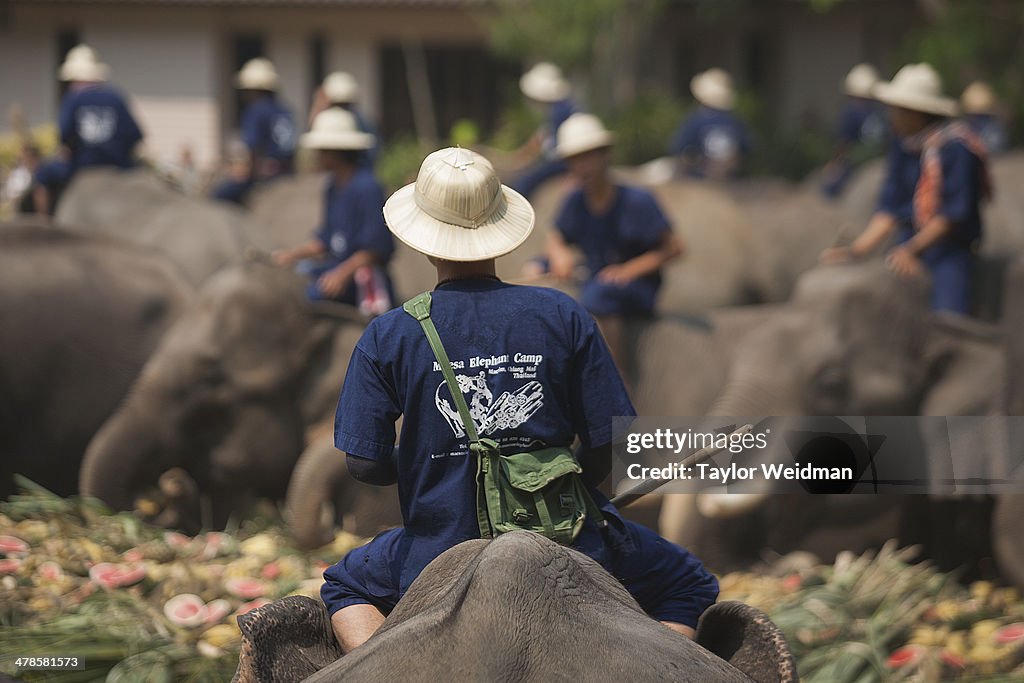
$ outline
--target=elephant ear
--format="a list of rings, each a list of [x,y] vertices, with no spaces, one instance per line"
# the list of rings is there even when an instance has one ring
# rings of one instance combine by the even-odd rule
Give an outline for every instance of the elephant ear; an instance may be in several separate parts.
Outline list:
[[[799,679],[794,658],[781,631],[763,612],[741,602],[727,601],[712,605],[701,617],[696,634],[696,642],[703,647],[732,665],[758,683],[796,683]]]
[[[305,596],[289,596],[240,616],[237,620],[242,636],[242,642],[238,667],[232,681],[238,683],[269,681],[284,683],[303,680],[340,658],[343,654],[333,634],[326,610],[322,602]]]

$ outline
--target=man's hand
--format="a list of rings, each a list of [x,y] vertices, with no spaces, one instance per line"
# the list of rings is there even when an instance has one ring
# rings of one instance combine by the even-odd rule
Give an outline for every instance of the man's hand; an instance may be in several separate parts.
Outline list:
[[[332,297],[337,297],[345,290],[352,278],[352,273],[343,263],[321,275],[317,282],[318,287],[325,296]]]
[[[549,268],[551,276],[558,279],[567,280],[572,278],[574,274],[576,266],[576,261],[572,252],[567,249],[564,252],[552,251],[550,258],[550,263]]]
[[[271,258],[274,264],[286,267],[294,265],[299,260],[294,251],[292,250],[283,249],[279,250],[276,250],[271,253]]]
[[[912,277],[920,275],[924,270],[923,265],[920,260],[910,249],[905,246],[900,246],[891,251],[886,260],[887,265],[896,273],[903,277]]]
[[[636,279],[627,263],[622,264],[615,264],[609,265],[598,272],[597,277],[599,281],[611,284],[621,285],[625,285]]]

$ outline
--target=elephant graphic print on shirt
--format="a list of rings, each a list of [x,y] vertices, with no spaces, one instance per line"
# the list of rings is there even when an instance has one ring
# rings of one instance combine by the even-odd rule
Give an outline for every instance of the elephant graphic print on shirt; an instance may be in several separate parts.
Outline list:
[[[475,375],[456,374],[456,379],[467,404],[472,419],[479,435],[487,435],[503,430],[515,428],[523,424],[543,406],[544,391],[542,385],[536,380],[529,381],[514,391],[501,393],[496,399],[487,383],[485,371]],[[466,435],[463,423],[457,409],[450,400],[443,395],[447,389],[446,383],[442,381],[435,392],[435,405],[453,431],[456,437],[460,438]]]

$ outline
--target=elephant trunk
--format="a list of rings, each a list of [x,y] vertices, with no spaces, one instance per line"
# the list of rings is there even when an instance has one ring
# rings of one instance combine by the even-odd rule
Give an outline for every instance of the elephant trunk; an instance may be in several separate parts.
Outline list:
[[[320,547],[333,539],[336,514],[332,501],[346,493],[342,488],[348,479],[344,456],[334,448],[333,443],[328,439],[311,443],[300,457],[291,476],[286,497],[286,506],[289,526],[296,541],[301,547],[310,548]]]

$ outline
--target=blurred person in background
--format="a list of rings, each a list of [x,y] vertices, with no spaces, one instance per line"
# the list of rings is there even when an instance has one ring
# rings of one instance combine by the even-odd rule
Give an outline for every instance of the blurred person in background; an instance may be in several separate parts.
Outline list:
[[[57,158],[42,163],[36,173],[36,186],[33,197],[37,213],[52,215],[60,194],[69,183],[76,172],[84,168],[102,166],[129,169],[136,165],[134,152],[143,135],[123,96],[107,83],[109,76],[109,67],[100,61],[95,51],[87,45],[78,45],[69,51],[59,71],[59,79],[70,84],[61,103],[58,122],[61,149]]]
[[[671,142],[668,153],[678,159],[678,170],[684,176],[714,179],[734,178],[741,173],[752,148],[751,138],[748,128],[733,111],[736,104],[736,95],[731,76],[722,69],[712,68],[693,77],[690,84],[691,91],[699,106],[680,125]]]
[[[890,82],[878,84],[875,89],[876,97],[888,106],[888,116],[895,139],[890,146],[887,162],[887,174],[882,187],[877,210],[866,229],[850,246],[827,249],[822,255],[823,263],[835,263],[868,256],[893,237],[897,243],[887,254],[887,262],[894,271],[907,277],[928,271],[933,279],[932,309],[969,315],[971,302],[972,250],[982,235],[981,202],[991,196],[992,189],[987,167],[987,155],[983,142],[964,122],[953,120],[959,111],[956,100],[943,95],[940,77],[930,65],[921,63],[904,66]]]
[[[857,162],[875,152],[882,153],[889,133],[884,108],[873,96],[873,90],[879,81],[877,71],[869,64],[857,64],[847,75],[844,82],[846,101],[841,111],[835,135],[835,145],[832,158],[825,168],[824,175],[823,192],[827,197],[834,198],[840,195],[851,176]]]
[[[23,140],[20,146],[18,160],[5,178],[0,199],[4,204],[11,203],[16,213],[29,214],[36,213],[34,194],[35,182],[35,175],[42,160],[39,148],[29,140]]]
[[[296,267],[297,271],[312,278],[307,293],[311,300],[331,299],[357,307],[366,315],[378,315],[392,308],[393,293],[386,267],[394,251],[393,239],[383,219],[384,191],[372,172],[362,161],[364,153],[375,144],[374,136],[359,130],[357,121],[349,111],[329,107],[317,116],[310,131],[301,137],[302,146],[316,151],[320,170],[329,173],[324,192],[323,224],[310,241],[294,248],[274,252],[273,257],[276,264]]]
[[[997,155],[1007,151],[1009,145],[1008,134],[1004,123],[999,116],[999,103],[995,93],[989,84],[982,81],[975,81],[970,84],[961,95],[961,105],[963,109],[965,121],[982,140],[991,155]]]
[[[545,107],[545,123],[534,135],[521,152],[532,154],[534,160],[512,185],[515,190],[529,199],[539,186],[548,180],[564,174],[567,170],[564,163],[555,152],[557,131],[563,122],[579,110],[571,96],[572,90],[571,85],[557,65],[540,61],[520,78],[520,90],[528,99]]]
[[[579,185],[564,201],[556,219],[555,230],[548,232],[548,254],[551,276],[562,279],[572,278],[576,270],[576,257],[569,245],[578,247],[585,257],[589,275],[580,292],[581,303],[596,319],[621,370],[623,366],[624,322],[626,318],[651,316],[662,281],[661,267],[683,254],[684,247],[653,195],[645,190],[615,183],[610,174],[611,149],[615,138],[594,115],[578,113],[571,116],[558,128],[556,152]]]
[[[274,66],[268,59],[255,58],[248,61],[236,75],[236,87],[242,91],[243,106],[240,135],[249,155],[248,176],[242,179],[230,177],[222,182],[213,192],[213,198],[243,204],[255,184],[268,181],[293,172],[297,132],[293,114],[277,96],[279,78]]]
[[[375,126],[362,112],[357,104],[360,92],[356,79],[349,73],[342,71],[336,71],[329,74],[315,93],[310,115],[310,126],[319,113],[330,107],[334,107],[346,110],[354,116],[357,122],[358,129],[375,137],[374,147],[366,152],[363,159],[371,166],[375,163],[380,151],[380,143],[378,131]]]

